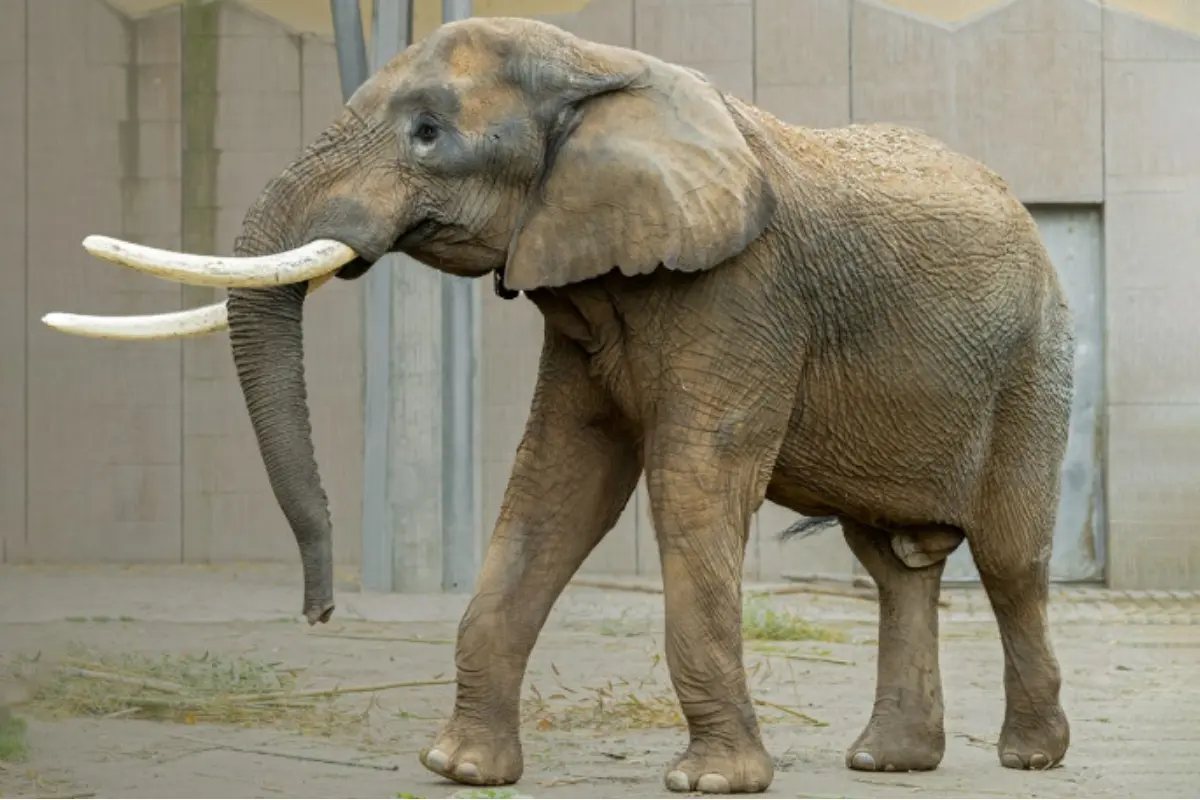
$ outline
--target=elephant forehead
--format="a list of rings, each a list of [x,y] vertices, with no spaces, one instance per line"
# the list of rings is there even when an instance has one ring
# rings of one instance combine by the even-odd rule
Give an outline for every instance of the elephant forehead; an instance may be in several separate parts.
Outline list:
[[[446,59],[447,77],[451,79],[462,79],[497,73],[501,68],[506,55],[498,48],[470,38],[454,42]]]
[[[444,80],[452,81],[497,74],[513,51],[514,43],[512,37],[487,27],[452,24],[445,26],[432,35],[429,44],[414,65],[417,69],[435,72]]]

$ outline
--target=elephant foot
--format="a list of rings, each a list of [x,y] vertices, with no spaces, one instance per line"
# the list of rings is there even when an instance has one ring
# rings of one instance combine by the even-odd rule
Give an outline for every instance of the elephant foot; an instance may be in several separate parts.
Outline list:
[[[866,728],[846,753],[846,764],[849,769],[860,771],[929,771],[938,767],[944,755],[945,747],[945,735],[941,724],[926,722],[914,723],[897,715],[877,715],[873,716]]]
[[[724,749],[718,750],[694,739],[688,749],[665,773],[665,784],[667,789],[674,792],[697,792],[709,794],[759,793],[766,791],[773,779],[774,762],[759,743],[747,744],[744,750],[731,752]]]
[[[452,719],[434,741],[434,745],[420,752],[420,763],[430,771],[461,784],[485,786],[514,784],[523,774],[523,758],[519,736],[514,733],[501,734],[474,724],[460,724]]]
[[[1069,724],[1062,707],[1056,704],[1047,712],[1037,715],[1020,715],[1009,711],[997,746],[1001,765],[1011,769],[1038,770],[1049,769],[1059,764],[1066,754],[1070,740]]]

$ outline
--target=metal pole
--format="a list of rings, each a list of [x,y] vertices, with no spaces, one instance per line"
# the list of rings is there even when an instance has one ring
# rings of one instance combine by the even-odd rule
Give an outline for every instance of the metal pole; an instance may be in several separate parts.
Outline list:
[[[479,295],[477,281],[445,274],[442,279],[443,357],[443,591],[469,593],[473,588],[479,567],[481,544],[480,515],[480,460],[477,448],[479,425],[477,353],[479,349]],[[442,0],[443,24],[472,16],[471,0]]]
[[[472,16],[472,4],[471,0],[442,0],[442,5],[443,23],[464,19]]]
[[[343,100],[348,101],[357,88],[369,78],[369,70],[359,0],[331,0],[331,8],[335,34],[335,40]]]
[[[393,399],[391,390],[392,284],[393,272],[397,265],[395,256],[385,256],[366,276],[364,283],[364,467],[363,471],[361,580],[364,590],[387,592],[395,590],[394,522],[390,497],[389,453]],[[331,0],[343,96],[346,101],[370,75],[358,0]],[[372,41],[373,66],[377,69],[406,47],[410,41],[411,0],[375,0]]]

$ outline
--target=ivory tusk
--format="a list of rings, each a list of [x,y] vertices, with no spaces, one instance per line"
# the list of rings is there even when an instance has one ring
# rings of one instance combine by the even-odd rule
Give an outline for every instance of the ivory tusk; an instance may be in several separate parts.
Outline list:
[[[322,239],[283,253],[251,257],[202,256],[148,247],[94,234],[84,239],[83,246],[90,254],[158,277],[195,285],[235,288],[250,288],[292,284],[329,275],[358,256],[352,248],[336,240]]]
[[[50,327],[63,332],[86,337],[125,340],[160,340],[196,337],[228,328],[226,302],[169,313],[134,316],[99,316],[54,312],[44,315],[41,320]],[[307,293],[312,293],[331,278],[332,272],[309,281]]]
[[[49,313],[42,317],[44,324],[63,332],[93,338],[129,340],[155,340],[183,338],[202,335],[227,328],[227,311],[225,302],[215,304],[174,312],[149,315],[127,316],[95,316],[56,312]]]

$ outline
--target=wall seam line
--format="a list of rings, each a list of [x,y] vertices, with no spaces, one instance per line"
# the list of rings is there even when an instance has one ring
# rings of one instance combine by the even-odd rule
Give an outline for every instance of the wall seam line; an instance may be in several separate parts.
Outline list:
[[[23,421],[24,425],[24,462],[23,491],[24,495],[22,520],[24,548],[23,557],[28,560],[30,532],[29,528],[30,506],[30,325],[29,302],[30,294],[29,245],[30,241],[29,224],[30,193],[29,189],[30,135],[29,99],[30,93],[30,26],[31,0],[26,0],[24,7],[24,66],[23,125],[24,130],[22,179],[23,183],[23,221],[24,315],[23,359],[24,377],[23,391],[24,395]]]
[[[186,532],[186,486],[187,444],[185,435],[187,415],[186,374],[187,347],[184,340],[179,340],[179,386],[180,390],[179,405],[179,523],[180,529],[179,552],[179,564],[185,564],[187,551]],[[184,250],[185,213],[184,158],[187,151],[186,128],[184,121],[186,96],[184,91],[186,62],[184,56],[187,15],[181,7],[179,14],[179,23],[177,27],[177,38],[179,58],[179,69],[177,73],[179,105],[179,182],[178,187],[179,249]],[[181,284],[178,288],[178,305],[182,311],[185,307],[186,294]]]
[[[854,44],[854,12],[856,0],[846,0],[847,15],[847,107],[849,124],[854,124],[855,120],[854,97],[854,60],[855,55]]]
[[[1098,0],[1100,12],[1100,128],[1099,132],[1101,171],[1100,201],[1099,205],[1101,233],[1100,239],[1099,302],[1102,325],[1100,344],[1102,354],[1098,429],[1097,436],[1103,445],[1096,458],[1099,475],[1098,521],[1101,529],[1096,536],[1095,546],[1100,550],[1097,560],[1102,584],[1108,586],[1112,578],[1111,555],[1111,509],[1109,449],[1110,445],[1110,402],[1109,387],[1110,369],[1108,292],[1107,225],[1107,121],[1106,112],[1107,90],[1106,45],[1107,0]]]

